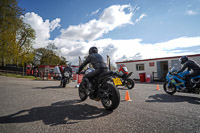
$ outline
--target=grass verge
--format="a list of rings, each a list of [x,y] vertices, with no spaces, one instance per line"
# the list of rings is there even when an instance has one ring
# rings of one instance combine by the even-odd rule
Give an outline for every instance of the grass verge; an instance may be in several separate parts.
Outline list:
[[[1,76],[13,77],[20,78],[33,79],[39,79],[41,78],[37,78],[33,76],[25,76],[13,74],[8,74],[0,73],[0,77]]]

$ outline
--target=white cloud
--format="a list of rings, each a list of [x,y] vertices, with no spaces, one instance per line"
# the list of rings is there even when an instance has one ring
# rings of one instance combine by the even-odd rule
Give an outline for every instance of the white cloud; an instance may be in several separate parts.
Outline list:
[[[187,10],[185,13],[188,15],[192,15],[193,16],[199,14],[197,11],[191,10]]]
[[[195,47],[200,47],[200,37],[180,37],[182,38],[178,38],[164,42],[159,43],[149,44],[142,43],[142,40],[140,39],[120,40],[104,39],[91,42],[92,44],[96,46],[100,49],[100,53],[105,56],[104,54],[108,54],[110,56],[113,63],[116,61],[132,60],[145,59],[154,58],[165,57],[176,56],[194,54],[198,53],[200,52],[197,48],[197,51],[189,51],[188,48]],[[110,50],[107,48],[111,48],[112,50],[111,51],[113,52],[104,52]],[[110,47],[106,47],[107,46],[108,46]]]
[[[100,10],[100,8],[98,9],[97,10],[92,12],[90,15],[92,16],[97,14]]]
[[[55,29],[60,27],[62,25],[59,24],[61,20],[60,18],[58,18],[54,19],[53,21],[51,21],[50,25],[50,29],[51,31],[55,30]]]
[[[105,9],[98,20],[94,19],[89,21],[88,23],[77,25],[70,26],[66,29],[62,29],[60,38],[76,41],[91,41],[99,38],[110,31],[114,30],[116,28],[126,24],[132,24],[131,19],[133,15],[133,12],[129,10],[129,13],[125,13],[124,9],[129,9],[132,7],[129,5],[121,5],[123,6],[118,5],[114,5]]]
[[[88,42],[81,42],[74,44],[70,44],[74,46],[76,45],[76,47],[68,48],[65,47],[63,48],[69,50],[61,52],[66,54],[64,55],[72,62],[76,64],[78,64],[78,56],[82,56],[80,57],[82,58],[88,54],[88,51],[91,46],[95,46],[99,48],[99,52],[104,58],[106,61],[106,55],[109,55],[111,59],[111,62],[114,63],[117,61],[132,60],[144,59],[155,58],[164,57],[177,56],[184,55],[195,54],[200,52],[198,49],[196,51],[192,51],[184,50],[193,47],[200,47],[200,37],[180,37],[182,38],[178,38],[165,42],[149,44],[144,43],[143,44],[141,39],[118,40],[114,40],[109,38],[105,39],[101,39]],[[73,51],[72,53],[69,51]]]
[[[141,14],[139,18],[135,20],[135,24],[136,23],[138,22],[146,16],[147,16],[144,12],[142,15]]]
[[[44,20],[38,15],[34,13],[26,13],[24,17],[24,21],[28,23],[35,29],[36,33],[36,43],[34,47],[42,47],[46,46],[48,42],[54,43],[57,47],[61,49],[61,55],[66,57],[66,59],[74,64],[78,64],[78,56],[81,56],[82,58],[88,54],[88,51],[91,46],[95,46],[99,48],[100,55],[101,53],[106,61],[106,55],[110,56],[112,62],[128,60],[141,59],[155,58],[160,57],[166,57],[180,55],[180,52],[185,55],[190,54],[200,53],[199,49],[196,49],[196,51],[189,51],[185,49],[192,47],[200,47],[200,37],[186,37],[176,38],[165,42],[150,44],[143,43],[141,39],[115,40],[108,38],[100,38],[105,34],[123,25],[129,24],[133,24],[132,20],[133,12],[139,10],[139,7],[132,7],[129,5],[114,5],[105,9],[102,13],[98,20],[94,19],[89,21],[88,23],[77,25],[70,26],[66,29],[61,29],[61,35],[53,40],[49,40],[50,36],[50,32],[55,29],[60,27],[60,23],[61,19],[57,18],[50,22],[48,19]],[[148,15],[145,14],[141,14],[139,18],[135,19],[134,23],[141,22],[139,21]],[[129,12],[127,14],[127,10],[125,11],[127,8]]]
[[[48,19],[44,21],[43,18],[33,12],[29,13],[27,13],[23,16],[22,17],[24,21],[25,22],[31,25],[31,27],[35,30],[36,34],[36,38],[34,47],[36,48],[41,47],[47,46],[49,41],[50,36],[50,32],[57,28],[58,27],[60,27],[60,20],[61,19],[57,18],[50,22],[49,21]]]

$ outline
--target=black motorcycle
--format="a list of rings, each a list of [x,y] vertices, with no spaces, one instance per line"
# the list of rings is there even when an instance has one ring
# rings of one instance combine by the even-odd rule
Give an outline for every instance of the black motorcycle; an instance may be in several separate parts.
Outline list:
[[[90,79],[89,83],[83,76],[83,79],[79,87],[79,96],[82,101],[86,100],[89,95],[90,99],[98,101],[101,100],[102,105],[103,105],[106,110],[110,110],[111,111],[117,108],[120,102],[120,95],[119,90],[114,86],[112,81],[113,75],[114,74],[112,71],[108,71],[108,72],[101,73],[99,76],[94,78],[95,79]],[[82,74],[86,74],[89,72],[94,71],[90,69],[86,70],[88,71],[82,72]],[[91,85],[90,86],[90,87],[87,86]],[[88,89],[89,88],[91,89]]]
[[[133,79],[129,78],[132,74],[134,72],[130,72],[129,74],[124,73],[123,75],[119,75],[119,73],[117,77],[120,78],[117,80],[121,80],[121,84],[120,82],[117,83],[120,83],[116,86],[124,86],[128,88],[128,89],[132,89],[134,87],[135,83]]]
[[[69,84],[71,76],[71,73],[67,71],[65,71],[63,75],[64,77],[62,79],[62,84],[61,82],[62,86],[62,87],[66,87],[66,84]]]

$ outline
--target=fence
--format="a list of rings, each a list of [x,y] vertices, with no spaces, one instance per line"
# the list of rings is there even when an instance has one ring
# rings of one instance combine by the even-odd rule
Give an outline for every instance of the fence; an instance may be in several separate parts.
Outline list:
[[[31,75],[27,75],[26,72],[13,71],[9,70],[1,70],[0,68],[0,75],[10,76],[8,75],[10,74],[14,75],[18,76],[16,75],[27,76],[34,76],[35,78],[39,78],[43,80],[60,80],[61,78],[61,73],[57,73],[47,72],[45,73],[41,71],[39,72],[35,72]]]
[[[24,76],[25,74],[25,72],[14,71],[6,70],[0,70],[0,75],[4,75],[3,74],[7,76],[9,74],[20,75]]]

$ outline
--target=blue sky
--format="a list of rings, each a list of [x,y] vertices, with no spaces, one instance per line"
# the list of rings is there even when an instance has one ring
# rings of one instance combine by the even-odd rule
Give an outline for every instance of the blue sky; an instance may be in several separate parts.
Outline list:
[[[200,0],[56,0],[20,0],[19,7],[26,9],[25,14],[23,17],[25,22],[29,23],[36,30],[36,41],[34,45],[35,48],[48,46],[48,43],[53,43],[61,49],[61,55],[65,56],[67,60],[76,65],[78,61],[78,56],[84,57],[87,53],[90,46],[97,46],[100,52],[105,58],[107,54],[111,57],[112,62],[118,61],[164,57],[180,55],[196,54],[200,53]]]

